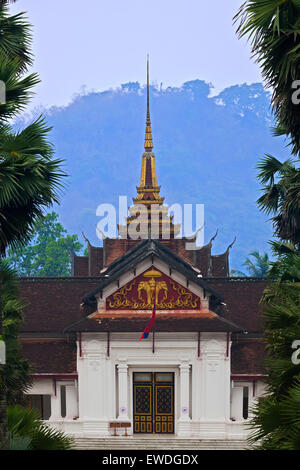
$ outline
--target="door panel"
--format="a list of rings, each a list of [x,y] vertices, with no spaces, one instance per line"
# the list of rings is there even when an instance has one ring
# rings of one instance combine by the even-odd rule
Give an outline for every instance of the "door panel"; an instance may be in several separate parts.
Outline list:
[[[133,403],[134,433],[174,433],[174,373],[133,373]]]
[[[153,403],[152,394],[152,383],[148,384],[134,384],[134,432],[141,433],[153,433],[153,414],[152,401]]]
[[[155,385],[155,406],[156,404],[155,413],[155,433],[174,433],[174,424],[173,401],[173,384],[167,385],[156,384]]]

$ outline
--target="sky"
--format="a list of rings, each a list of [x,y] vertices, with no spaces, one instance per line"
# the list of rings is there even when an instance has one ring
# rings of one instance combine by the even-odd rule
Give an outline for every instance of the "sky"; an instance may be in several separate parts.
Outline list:
[[[215,86],[214,94],[231,85],[262,81],[258,67],[250,57],[250,48],[245,39],[241,40],[237,38],[232,20],[243,0],[84,0],[19,0],[10,7],[12,13],[25,11],[33,27],[33,50],[35,57],[33,70],[39,74],[42,82],[36,89],[36,93],[31,106],[67,105],[75,95],[84,91],[101,91],[119,86],[123,83],[133,81],[146,82],[146,55],[150,54],[150,82],[164,87],[171,86],[179,86],[187,80],[201,79],[211,83]]]

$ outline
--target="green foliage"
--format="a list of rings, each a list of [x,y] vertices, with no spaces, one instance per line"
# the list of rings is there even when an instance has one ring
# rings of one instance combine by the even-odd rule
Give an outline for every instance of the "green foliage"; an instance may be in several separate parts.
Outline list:
[[[0,200],[0,248],[3,253],[8,244],[14,247],[27,242],[31,237],[36,219],[43,218],[43,208],[52,206],[53,202],[58,202],[58,196],[61,185],[60,181],[63,174],[60,169],[61,160],[51,159],[52,151],[51,145],[47,142],[46,137],[49,130],[45,125],[43,120],[39,119],[19,133],[13,133],[8,126],[0,126],[0,183],[1,187]]]
[[[4,52],[6,55],[16,57],[22,66],[27,68],[27,67],[32,65],[32,56],[30,51],[31,37],[31,26],[25,19],[23,13],[10,16],[8,14],[9,10],[7,6],[1,4],[0,9],[0,52]]]
[[[300,381],[298,380],[290,391],[281,400],[277,400],[273,397],[266,398],[262,399],[261,404],[253,409],[254,415],[253,421],[255,424],[256,428],[249,440],[250,445],[255,449],[268,450],[300,450]]]
[[[279,242],[277,241],[270,242],[272,249],[273,253],[277,256],[277,260],[271,264],[271,268],[269,272],[269,277],[272,279],[277,279],[281,281],[300,282],[300,251],[296,249],[294,245],[290,243]]]
[[[39,419],[37,409],[30,410],[18,405],[8,408],[8,427],[10,435],[11,449],[18,450],[69,450],[72,446],[72,439],[60,431],[54,430],[47,426],[43,421]]]
[[[264,295],[265,339],[267,346],[268,358],[266,362],[266,367],[268,375],[266,395],[262,399],[252,410],[254,416],[250,425],[252,429],[248,442],[255,448],[266,449],[279,449],[300,450],[300,364],[294,364],[291,358],[293,352],[292,345],[294,340],[300,339],[300,277],[297,282],[286,282],[278,281],[270,284]]]
[[[293,103],[292,96],[295,90],[292,85],[295,80],[299,80],[300,74],[300,0],[249,0],[244,2],[235,18],[239,25],[237,31],[240,37],[247,36],[251,42],[253,55],[260,66],[263,77],[267,86],[273,90],[272,99],[273,109],[277,121],[277,125],[274,131],[275,135],[287,135],[290,141],[292,153],[299,156],[300,148],[300,129],[299,125],[300,115],[300,106]]]
[[[25,244],[31,237],[34,224],[43,217],[43,210],[50,207],[54,202],[58,202],[64,174],[60,169],[61,160],[53,160],[53,148],[48,139],[49,129],[41,117],[21,131],[15,132],[9,123],[27,104],[32,95],[32,87],[38,83],[38,77],[34,74],[27,74],[27,69],[32,63],[30,27],[23,14],[10,16],[7,6],[0,5],[0,80],[4,82],[6,89],[6,100],[0,106],[0,257],[5,256],[7,248]],[[21,310],[22,306],[17,297],[14,276],[8,265],[3,262],[0,267],[1,274],[0,285],[0,333],[4,328],[4,337],[7,348],[7,363],[4,369],[4,380],[0,389],[0,440],[6,448],[8,439],[6,424],[6,401],[13,403],[20,401],[28,384],[28,363],[22,358],[17,338],[18,329],[22,320]]]
[[[83,255],[84,256],[88,256],[88,248],[87,246],[84,250]]]
[[[6,98],[6,102],[0,104],[0,114],[2,120],[7,121],[17,113],[25,108],[29,101],[32,95],[31,88],[40,82],[37,74],[31,74],[24,77],[20,74],[20,64],[18,59],[5,55],[0,49],[0,75],[1,79],[5,84]]]
[[[273,253],[277,256],[277,260],[271,264],[271,268],[268,275],[277,281],[270,283],[263,296],[265,327],[264,337],[267,351],[266,370],[268,374],[266,394],[253,409],[253,418],[250,424],[252,430],[249,439],[249,443],[254,448],[271,450],[273,449],[300,450],[300,415],[299,411],[300,397],[300,364],[294,364],[292,360],[292,343],[300,338],[300,258],[299,254],[293,245],[280,242],[271,242]]]
[[[65,175],[61,169],[62,160],[53,158],[53,148],[48,139],[50,129],[41,116],[22,130],[17,132],[8,124],[9,120],[17,115],[26,106],[32,95],[32,89],[39,81],[36,74],[25,74],[32,61],[30,28],[23,14],[10,17],[7,8],[2,6],[0,10],[0,79],[6,84],[6,102],[0,105],[0,184],[1,188],[0,197],[0,254],[4,255],[8,246],[15,246],[25,244],[31,237],[35,221],[42,218],[44,209],[59,201],[60,192],[62,188],[62,180]]]
[[[267,277],[270,267],[270,262],[269,257],[267,253],[260,255],[258,251],[254,251],[249,254],[253,259],[253,262],[248,256],[242,264],[247,268],[248,274],[252,277],[264,278]],[[247,277],[247,275],[241,271],[232,268],[230,275],[234,277]]]
[[[270,243],[277,258],[272,264],[267,276],[277,280],[269,284],[263,296],[265,327],[265,338],[268,357],[266,364],[268,375],[266,396],[253,408],[254,417],[250,424],[252,429],[249,441],[255,448],[272,450],[270,449],[300,450],[300,365],[292,362],[293,342],[300,339],[300,179],[300,171],[290,159],[282,163],[271,155],[267,154],[258,164],[258,178],[263,187],[263,194],[257,201],[261,210],[267,214],[272,214],[274,233],[281,241]],[[238,31],[239,37],[247,35],[251,42],[253,55],[259,64],[267,86],[272,88],[272,103],[277,125],[273,131],[274,136],[284,135],[288,138],[292,153],[300,157],[300,108],[293,98],[293,94],[299,83],[293,83],[300,78],[300,0],[247,0],[241,7],[234,20],[240,20]]]
[[[246,258],[245,262],[243,264],[247,269],[251,276],[263,278],[267,276],[270,266],[270,262],[269,257],[267,253],[260,255],[258,251],[254,251],[249,254],[249,256],[253,257],[253,261],[250,260],[250,258]]]
[[[30,367],[28,361],[22,357],[20,345],[18,339],[18,335],[20,327],[23,321],[22,310],[25,304],[20,300],[16,272],[10,266],[7,260],[0,259],[0,283],[2,287],[1,298],[2,302],[3,328],[3,338],[6,344],[6,364],[3,369],[6,388],[6,396],[8,404],[24,403],[24,394],[28,389],[31,384],[30,373]]]
[[[272,221],[274,229],[274,235],[283,240],[289,241],[296,245],[300,248],[300,168],[296,168],[290,159],[282,163],[274,157],[270,155],[266,155],[260,162],[257,167],[259,170],[258,179],[263,186],[262,190],[263,194],[257,201],[261,210],[267,214],[273,214]]]
[[[44,218],[36,223],[35,228],[35,233],[27,246],[18,247],[16,250],[10,249],[7,254],[7,258],[15,269],[17,270],[20,276],[69,276],[71,267],[70,256],[70,251],[76,252],[80,251],[83,246],[78,240],[77,235],[69,235],[66,230],[58,221],[58,216],[54,211],[47,214]]]

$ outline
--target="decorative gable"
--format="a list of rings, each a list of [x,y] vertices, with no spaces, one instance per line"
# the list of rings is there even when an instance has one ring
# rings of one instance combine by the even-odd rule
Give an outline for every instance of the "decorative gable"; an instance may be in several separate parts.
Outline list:
[[[156,300],[156,307],[158,310],[195,309],[200,309],[201,303],[200,298],[190,291],[188,288],[184,287],[173,279],[160,271],[156,267],[152,266],[134,279],[127,283],[115,292],[106,298],[106,309],[110,310],[133,309],[142,309],[149,310],[153,308],[154,300]]]

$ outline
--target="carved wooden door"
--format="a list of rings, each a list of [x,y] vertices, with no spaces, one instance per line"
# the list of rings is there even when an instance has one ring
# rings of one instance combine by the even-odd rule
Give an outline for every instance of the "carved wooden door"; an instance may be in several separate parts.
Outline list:
[[[167,434],[174,433],[174,373],[170,372],[139,372],[133,374],[133,407],[134,429],[134,433],[145,433],[150,434],[154,433],[163,434]]]

